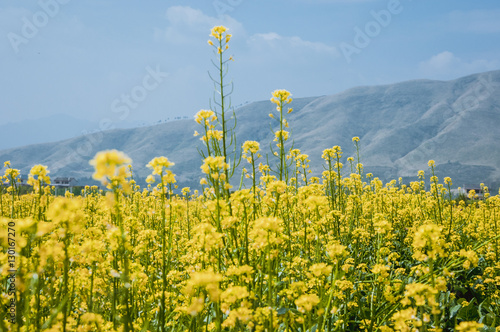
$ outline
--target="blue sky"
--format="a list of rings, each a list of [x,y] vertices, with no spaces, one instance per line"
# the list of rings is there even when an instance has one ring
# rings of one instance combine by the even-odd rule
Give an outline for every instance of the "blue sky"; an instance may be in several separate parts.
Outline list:
[[[386,84],[421,78],[447,80],[478,72],[500,69],[500,3],[496,0],[473,1],[467,0],[276,0],[133,1],[129,0],[0,0],[0,49],[2,56],[0,63],[0,124],[64,113],[79,118],[88,118],[94,121],[108,119],[114,122],[152,122],[180,116],[193,116],[198,110],[208,108],[214,90],[206,72],[213,69],[210,59],[214,56],[207,42],[211,26],[224,24],[233,35],[230,48],[236,62],[231,63],[228,77],[234,80],[233,104],[268,99],[274,89],[287,89],[296,97],[304,97],[334,94],[355,86]],[[124,98],[134,93],[136,97],[125,103]]]

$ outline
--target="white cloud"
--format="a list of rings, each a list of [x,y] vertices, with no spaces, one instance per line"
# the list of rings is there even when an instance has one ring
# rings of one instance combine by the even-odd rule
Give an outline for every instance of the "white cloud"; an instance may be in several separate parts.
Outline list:
[[[164,42],[169,49],[167,56],[169,61],[179,67],[193,65],[201,75],[205,75],[207,70],[213,70],[208,59],[212,54],[212,48],[207,45],[211,28],[216,25],[223,25],[227,27],[232,35],[229,51],[234,56],[235,62],[230,64],[230,72],[227,80],[237,79],[234,100],[253,100],[267,97],[269,93],[279,87],[285,87],[294,91],[302,90],[301,95],[308,95],[325,94],[324,90],[328,90],[328,84],[332,79],[335,60],[339,58],[340,54],[336,47],[317,41],[310,41],[297,36],[285,36],[275,32],[248,33],[241,23],[228,15],[224,15],[219,18],[207,15],[201,11],[187,6],[175,6],[168,9],[166,13],[167,27],[156,31],[157,40]],[[320,92],[312,91],[321,83],[317,82],[326,82],[320,85],[325,89]],[[191,74],[190,78],[194,81],[199,80]],[[304,82],[312,82],[305,86]]]
[[[500,64],[497,60],[476,59],[471,61],[465,61],[448,51],[445,51],[433,56],[429,59],[420,63],[420,70],[423,75],[428,78],[439,79],[449,79],[456,78],[470,74],[493,70],[498,69]]]
[[[226,26],[232,34],[243,34],[244,30],[240,23],[228,15],[224,15],[219,18],[213,17],[206,15],[201,11],[187,6],[173,6],[167,9],[166,15],[169,25],[165,30],[158,29],[155,33],[156,39],[165,40],[172,43],[179,44],[198,44],[201,40],[208,39],[210,30],[213,26],[220,25]]]
[[[338,56],[339,54],[336,48],[320,42],[316,42],[308,41],[296,36],[286,37],[273,32],[255,34],[248,37],[242,24],[227,14],[219,18],[208,16],[198,9],[194,9],[188,6],[175,6],[168,8],[166,13],[166,17],[168,21],[168,27],[163,30],[156,30],[156,38],[172,43],[179,44],[192,44],[199,45],[209,39],[209,32],[212,27],[216,25],[223,25],[228,27],[230,33],[237,37],[240,40],[246,40],[246,44],[252,48],[279,49],[287,51],[297,50],[310,52],[326,54],[330,56]]]
[[[337,48],[323,43],[304,40],[296,36],[288,37],[282,36],[274,32],[255,34],[248,39],[247,44],[251,47],[259,49],[277,50],[278,49],[288,52],[292,52],[291,55],[294,55],[293,52],[307,53],[312,52],[316,54],[325,54],[333,57],[337,57],[340,55]]]

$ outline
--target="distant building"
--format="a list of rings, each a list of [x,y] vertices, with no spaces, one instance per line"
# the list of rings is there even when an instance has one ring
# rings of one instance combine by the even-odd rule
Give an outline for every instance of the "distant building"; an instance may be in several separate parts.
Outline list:
[[[64,193],[69,190],[72,194],[73,193],[73,189],[76,185],[77,186],[78,181],[74,178],[72,177],[58,177],[54,179],[53,178],[51,185],[55,186],[55,191],[56,195],[62,191]]]
[[[26,187],[30,185],[27,184],[28,178],[28,176],[21,174],[19,178],[18,183],[21,186],[26,186]]]
[[[483,188],[479,185],[472,185],[464,184],[463,187],[460,188],[460,193],[468,196],[471,191],[474,190],[475,194],[477,199],[483,199],[484,197],[484,192]]]

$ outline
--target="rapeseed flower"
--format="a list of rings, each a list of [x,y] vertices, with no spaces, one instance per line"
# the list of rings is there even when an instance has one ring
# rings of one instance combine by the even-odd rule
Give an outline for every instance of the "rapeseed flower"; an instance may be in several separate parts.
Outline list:
[[[222,40],[223,36],[223,35],[227,30],[227,28],[223,26],[216,26],[212,28],[211,32],[211,36],[220,41]],[[229,39],[230,37],[232,35],[229,35]]]
[[[299,311],[303,313],[311,311],[314,307],[320,303],[320,301],[319,297],[315,294],[305,294],[301,296],[294,302],[297,306]]]
[[[455,330],[459,332],[479,332],[479,330],[485,325],[480,323],[474,322],[462,322],[457,326],[456,325]]]
[[[272,102],[278,105],[277,108],[278,111],[281,112],[281,106],[284,104],[288,104],[292,102],[291,93],[286,90],[282,89],[280,90],[275,90],[272,94],[271,102]]]
[[[244,153],[248,153],[249,152],[254,154],[258,152],[260,150],[260,146],[258,142],[254,141],[245,141],[243,145],[243,149]]]
[[[149,168],[153,169],[153,175],[163,175],[165,169],[175,165],[174,163],[169,161],[168,158],[161,156],[163,157],[157,157],[151,160],[146,166]]]
[[[50,172],[47,167],[47,166],[40,165],[36,165],[32,167],[30,171],[29,176],[27,183],[32,186],[34,187],[37,192],[42,188],[39,187],[43,184],[49,184],[51,183],[50,178],[48,175]],[[10,171],[9,175],[11,176],[19,174],[15,171]]]
[[[434,224],[427,224],[420,226],[415,234],[413,241],[413,245],[414,252],[413,256],[418,260],[425,261],[429,258],[436,259],[438,255],[443,256],[444,254],[444,241],[441,235],[442,227]]]
[[[132,160],[124,153],[116,150],[108,150],[97,153],[95,157],[90,161],[90,165],[94,166],[95,170],[93,177],[95,180],[99,180],[103,184],[108,186],[108,188],[117,188],[121,186],[127,192],[131,189],[130,184],[127,180],[131,174],[128,167]]]

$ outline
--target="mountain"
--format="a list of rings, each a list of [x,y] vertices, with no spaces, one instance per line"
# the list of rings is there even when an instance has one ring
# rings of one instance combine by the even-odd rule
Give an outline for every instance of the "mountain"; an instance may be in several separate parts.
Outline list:
[[[288,115],[294,146],[310,156],[313,173],[318,176],[323,169],[322,150],[339,144],[344,152],[343,162],[345,171],[349,169],[346,157],[355,155],[352,136],[360,137],[360,154],[365,170],[386,181],[401,176],[407,181],[416,179],[418,170],[425,170],[428,179],[429,175],[427,163],[430,159],[436,160],[438,177],[450,176],[455,186],[483,183],[497,189],[500,184],[500,87],[500,70],[467,76],[450,81],[417,80],[382,86],[357,87],[335,95],[295,99],[290,105],[295,110]],[[180,186],[196,186],[202,175],[200,170],[201,158],[197,150],[201,145],[199,138],[192,136],[195,130],[201,132],[202,128],[194,120],[180,120],[142,128],[113,130],[85,135],[54,143],[41,144],[0,151],[0,161],[8,160],[25,175],[34,164],[48,165],[52,175],[71,176],[82,179],[90,177],[93,171],[88,162],[99,150],[116,149],[126,152],[133,160],[134,173],[140,178],[145,178],[151,171],[144,166],[154,157],[164,155],[177,164],[173,168]],[[238,122],[236,135],[239,146],[246,140],[255,140],[261,143],[261,148],[268,151],[274,135],[270,127],[269,113],[276,113],[274,104],[269,101],[261,101],[248,104],[235,110]],[[236,172],[233,185],[238,183],[241,172]]]

